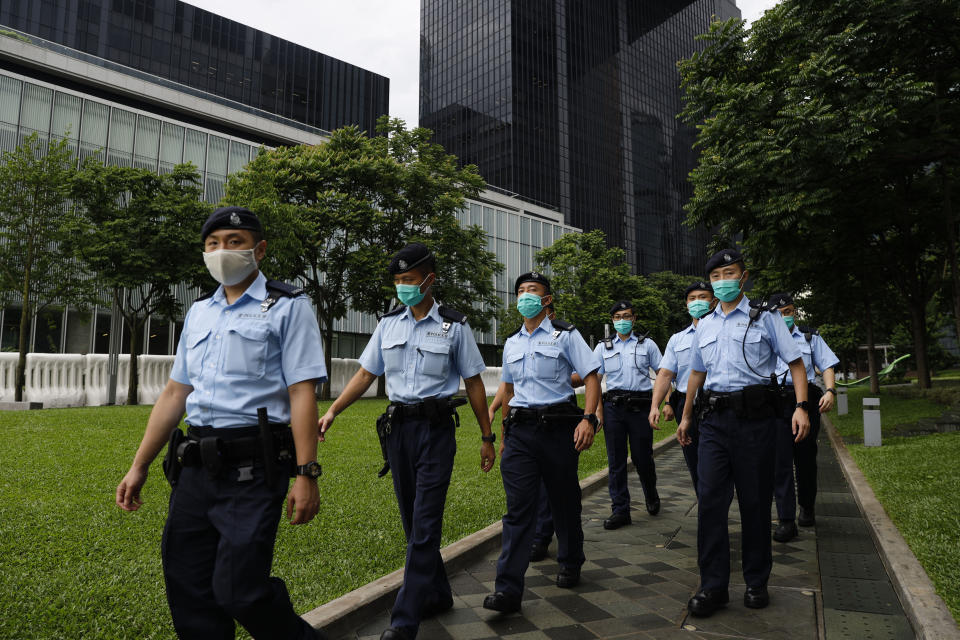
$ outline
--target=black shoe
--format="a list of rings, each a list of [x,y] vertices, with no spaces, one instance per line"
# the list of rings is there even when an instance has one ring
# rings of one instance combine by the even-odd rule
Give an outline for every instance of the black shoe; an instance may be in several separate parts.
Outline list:
[[[645,504],[648,514],[652,515],[656,515],[660,512],[661,504],[660,499],[658,493],[654,490],[652,499],[647,499]]]
[[[520,611],[521,607],[521,598],[518,596],[511,596],[501,592],[496,592],[486,596],[482,604],[483,608],[504,613],[512,613]]]
[[[452,608],[454,603],[452,597],[447,597],[440,599],[435,599],[428,602],[423,608],[421,612],[421,617],[425,619],[429,618],[444,612]]]
[[[578,585],[580,581],[580,568],[566,568],[561,568],[561,569],[556,578],[556,586],[559,588],[572,588]]]
[[[779,522],[772,536],[777,542],[785,543],[790,541],[798,535],[798,529],[795,521],[791,520],[787,520]]]
[[[800,505],[799,510],[799,516],[796,522],[801,526],[808,527],[815,526],[815,516],[814,507],[806,508]]]
[[[530,562],[537,562],[545,559],[548,555],[548,550],[549,542],[536,541],[531,545],[530,556]]]
[[[413,640],[412,636],[396,628],[391,627],[383,631],[380,637],[380,640]]]
[[[687,609],[693,615],[699,617],[708,617],[728,603],[729,599],[728,590],[722,590],[708,591],[702,590],[696,593],[688,602]]]
[[[747,586],[744,596],[744,606],[754,609],[761,609],[767,607],[770,601],[768,592],[766,586],[756,587],[751,587]]]
[[[628,513],[615,513],[603,521],[603,528],[609,530],[613,530],[632,523],[630,514]]]

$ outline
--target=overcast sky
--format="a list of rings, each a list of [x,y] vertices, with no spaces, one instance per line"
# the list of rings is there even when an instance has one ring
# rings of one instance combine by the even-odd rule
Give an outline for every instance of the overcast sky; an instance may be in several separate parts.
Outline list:
[[[392,116],[402,118],[410,127],[418,123],[419,41],[419,0],[186,0],[191,4],[271,34],[294,42],[388,77],[390,81],[390,111]],[[736,0],[744,18],[751,22],[775,4],[777,0]],[[629,0],[639,2],[648,0]]]

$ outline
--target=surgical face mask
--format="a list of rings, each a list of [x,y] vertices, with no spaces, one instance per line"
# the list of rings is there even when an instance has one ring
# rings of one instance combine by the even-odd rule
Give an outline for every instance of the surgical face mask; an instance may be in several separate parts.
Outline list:
[[[709,312],[710,303],[708,301],[699,299],[688,302],[687,306],[689,314],[694,318],[698,319],[701,318]]]
[[[220,249],[215,251],[203,253],[204,262],[213,278],[224,285],[229,286],[235,285],[241,282],[257,269],[257,264],[253,249],[235,250]]]
[[[737,298],[741,289],[740,283],[744,276],[738,279],[718,280],[711,283],[715,294],[722,302],[730,302]]]
[[[395,286],[398,298],[402,304],[409,306],[414,306],[420,303],[425,298],[425,292],[421,292],[420,288],[426,280],[426,277],[419,285],[397,284]]]
[[[530,293],[523,293],[518,296],[517,303],[517,310],[526,318],[532,318],[538,315],[543,308],[541,296]]]
[[[792,316],[783,316],[785,322],[788,327],[788,328],[792,330],[794,326],[794,317]]]
[[[633,320],[620,319],[622,320],[615,320],[613,324],[616,330],[620,334],[625,335],[630,333],[632,329],[633,324]]]

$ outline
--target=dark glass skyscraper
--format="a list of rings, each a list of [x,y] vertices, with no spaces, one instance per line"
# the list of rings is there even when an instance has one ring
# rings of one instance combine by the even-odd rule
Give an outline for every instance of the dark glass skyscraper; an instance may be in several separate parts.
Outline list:
[[[476,0],[467,3],[421,0],[421,125],[435,130],[435,139],[465,164],[476,164],[489,183],[562,211],[568,224],[587,230],[602,228],[613,245],[622,247],[637,270],[645,273],[666,269],[694,273],[702,271],[707,233],[683,228],[683,205],[692,193],[686,177],[695,164],[694,131],[675,120],[682,106],[677,62],[697,50],[696,36],[707,31],[711,21],[740,15],[732,0]]]

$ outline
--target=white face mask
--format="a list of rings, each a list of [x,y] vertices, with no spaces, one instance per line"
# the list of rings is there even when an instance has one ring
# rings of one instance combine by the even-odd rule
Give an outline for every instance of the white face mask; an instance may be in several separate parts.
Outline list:
[[[203,254],[205,264],[213,278],[224,285],[231,286],[241,282],[258,268],[253,249],[241,250],[229,250],[221,249]]]

